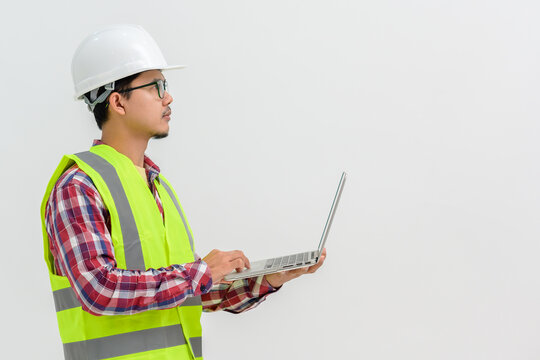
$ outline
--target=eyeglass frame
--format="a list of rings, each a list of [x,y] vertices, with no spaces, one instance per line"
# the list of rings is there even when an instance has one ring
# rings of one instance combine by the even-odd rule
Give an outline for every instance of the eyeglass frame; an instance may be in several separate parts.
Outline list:
[[[154,85],[158,91],[158,95],[160,99],[163,99],[167,90],[168,84],[166,79],[158,79],[160,80],[153,81],[149,83],[139,86],[131,88],[126,89],[118,90],[115,92],[122,93],[129,92],[138,89]],[[163,94],[161,94],[160,89],[159,83],[163,83]]]

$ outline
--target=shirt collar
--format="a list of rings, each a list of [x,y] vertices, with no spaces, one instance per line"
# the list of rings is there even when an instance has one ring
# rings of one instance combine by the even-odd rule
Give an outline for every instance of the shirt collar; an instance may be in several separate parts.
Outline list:
[[[152,182],[158,177],[160,172],[160,168],[148,157],[144,154],[144,164],[143,164],[145,169],[148,173],[149,177],[149,180]],[[95,139],[93,142],[92,146],[101,145],[106,145],[103,141],[99,139]]]

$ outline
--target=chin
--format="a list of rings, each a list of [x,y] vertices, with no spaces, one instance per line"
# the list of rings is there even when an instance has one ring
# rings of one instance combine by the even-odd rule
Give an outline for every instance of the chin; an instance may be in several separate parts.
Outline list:
[[[152,138],[155,139],[162,139],[167,137],[168,136],[168,132],[163,132],[165,133],[158,133],[153,135]]]

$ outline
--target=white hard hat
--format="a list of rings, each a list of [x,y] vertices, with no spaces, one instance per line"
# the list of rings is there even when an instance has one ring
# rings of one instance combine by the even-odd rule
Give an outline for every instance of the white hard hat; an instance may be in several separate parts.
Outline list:
[[[75,97],[81,100],[83,94],[93,90],[97,91],[103,85],[109,94],[114,88],[115,81],[134,74],[149,70],[163,70],[183,68],[183,64],[171,66],[167,64],[156,42],[140,25],[114,25],[99,30],[86,37],[76,50],[72,60],[71,68],[75,91]],[[96,103],[105,100],[108,94],[100,101],[93,101],[92,110]]]

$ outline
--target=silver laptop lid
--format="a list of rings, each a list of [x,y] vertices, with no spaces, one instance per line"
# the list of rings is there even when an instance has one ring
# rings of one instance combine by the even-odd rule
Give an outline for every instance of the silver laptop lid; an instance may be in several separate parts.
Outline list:
[[[347,176],[346,172],[343,172],[337,189],[329,215],[327,219],[319,245],[318,249],[317,260],[320,255],[325,245],[326,240],[334,217],[335,212],[339,202],[344,185]]]

